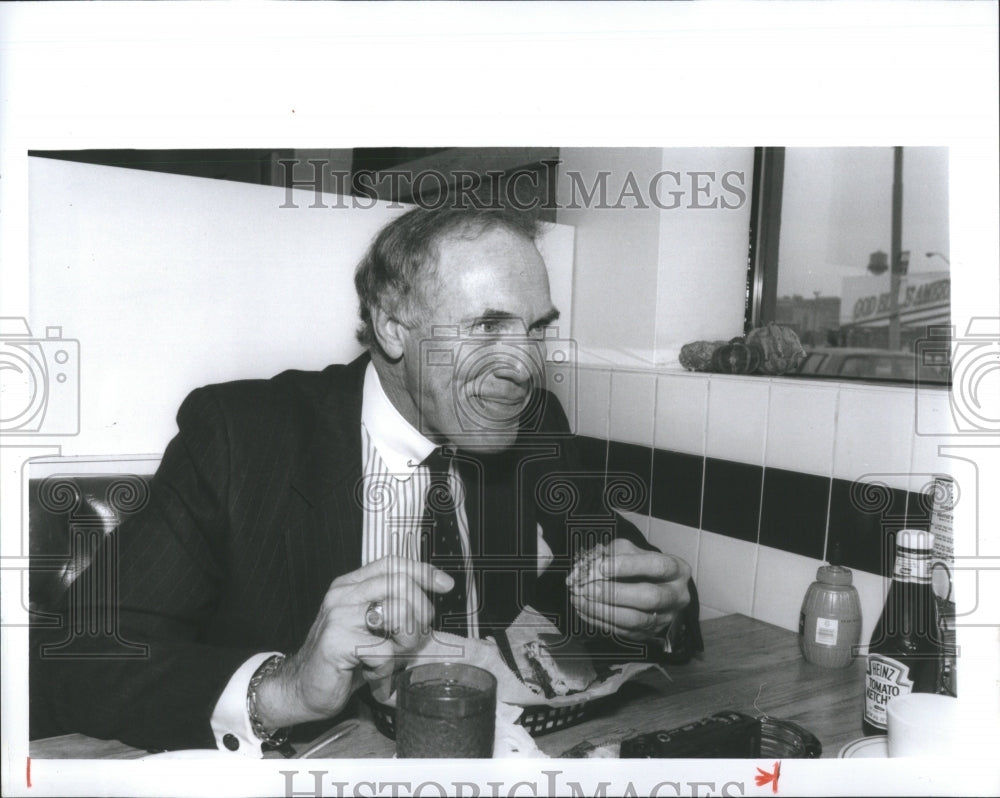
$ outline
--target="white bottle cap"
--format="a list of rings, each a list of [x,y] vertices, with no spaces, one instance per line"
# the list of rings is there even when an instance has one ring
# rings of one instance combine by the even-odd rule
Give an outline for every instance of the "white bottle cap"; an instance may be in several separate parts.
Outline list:
[[[896,533],[896,543],[897,547],[903,547],[912,550],[933,550],[934,537],[932,533],[922,530],[902,529]]]

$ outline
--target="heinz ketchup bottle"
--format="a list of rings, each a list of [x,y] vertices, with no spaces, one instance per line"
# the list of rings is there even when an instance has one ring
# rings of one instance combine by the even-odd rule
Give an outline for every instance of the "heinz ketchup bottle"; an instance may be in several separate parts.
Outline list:
[[[863,729],[865,735],[886,733],[888,703],[896,697],[912,692],[938,692],[945,644],[941,638],[936,600],[931,587],[930,563],[933,545],[933,535],[925,531],[903,529],[896,534],[896,555],[893,578],[882,614],[874,630],[869,648],[865,678]]]

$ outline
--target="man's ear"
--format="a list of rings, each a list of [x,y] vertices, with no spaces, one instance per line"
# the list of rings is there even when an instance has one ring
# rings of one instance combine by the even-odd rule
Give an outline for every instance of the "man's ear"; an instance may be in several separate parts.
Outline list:
[[[403,356],[408,329],[397,319],[379,307],[372,309],[372,320],[374,332],[380,346],[389,359],[397,360]]]

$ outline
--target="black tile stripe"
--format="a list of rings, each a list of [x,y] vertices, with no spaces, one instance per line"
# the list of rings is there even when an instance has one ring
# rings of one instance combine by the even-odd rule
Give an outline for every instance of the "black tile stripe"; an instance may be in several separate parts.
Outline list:
[[[841,563],[854,569],[887,576],[892,574],[895,533],[903,527],[929,529],[932,500],[926,491],[910,491],[784,469],[769,468],[659,448],[648,447],[578,435],[579,448],[586,468],[633,473],[650,489],[649,514],[655,518],[821,560],[828,560],[837,546]]]
[[[830,479],[800,472],[774,468],[764,468],[764,477],[760,543],[768,546],[815,559],[823,559],[825,534],[829,507]]]
[[[761,491],[763,467],[715,458],[706,458],[702,520],[702,529],[753,543],[757,542],[760,513]]]
[[[624,491],[629,500],[628,510],[648,515],[650,511],[650,501],[652,482],[653,451],[651,447],[614,441],[610,441],[608,445],[607,474],[615,474],[628,475],[637,478],[636,490],[641,487],[641,492]],[[612,491],[608,490],[611,510],[620,510],[624,508],[615,505]]]
[[[876,483],[855,482],[834,478],[832,482],[827,556],[834,554],[835,547],[839,547],[840,560],[843,565],[881,575],[892,575],[895,533],[906,525],[907,492]]]
[[[653,467],[651,515],[659,519],[695,528],[700,528],[701,519],[702,490],[704,470],[704,457],[685,453],[659,449],[653,449]]]
[[[576,441],[579,454],[585,470],[605,471],[607,466],[608,446],[607,440],[584,436],[577,436]]]

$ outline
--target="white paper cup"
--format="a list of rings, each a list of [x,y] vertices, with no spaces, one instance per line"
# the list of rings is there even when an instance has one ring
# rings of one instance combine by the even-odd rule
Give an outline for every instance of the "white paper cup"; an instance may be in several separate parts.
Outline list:
[[[958,699],[949,696],[926,693],[914,693],[892,698],[887,706],[888,757],[942,757],[954,755],[961,733],[958,711]]]

